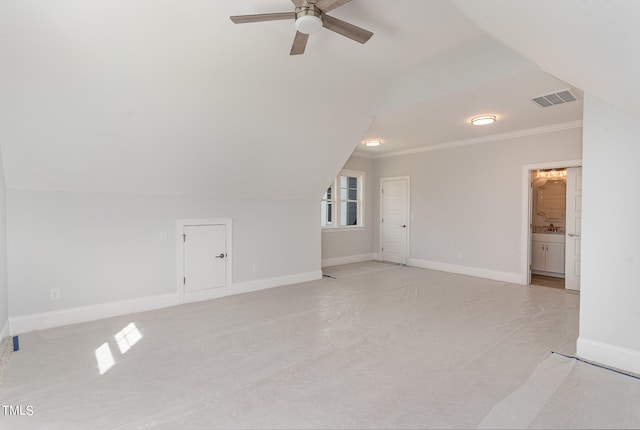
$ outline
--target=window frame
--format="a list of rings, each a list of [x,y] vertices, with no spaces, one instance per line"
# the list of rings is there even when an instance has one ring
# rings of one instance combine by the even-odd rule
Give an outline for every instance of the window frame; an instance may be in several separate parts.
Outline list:
[[[325,199],[323,194],[322,202],[326,202],[331,204],[332,225],[322,225],[322,212],[321,215],[321,230],[326,231],[362,230],[365,226],[364,211],[365,200],[364,202],[365,172],[345,169],[343,169],[334,179],[331,184],[327,189],[332,188],[331,199]],[[340,185],[340,176],[354,177],[357,178],[357,200],[355,200],[357,207],[357,225],[340,225],[342,215],[341,206],[341,202],[354,202],[354,200],[348,198],[348,190],[346,198],[343,199],[342,192]],[[321,204],[321,211],[324,209]]]
[[[336,192],[335,193],[336,185],[336,179],[332,183],[327,189],[321,200],[321,223],[321,227],[329,229],[330,228],[335,228],[336,224],[336,202],[335,198]],[[322,224],[323,219],[325,214],[323,212],[325,209],[322,204],[326,202],[326,204],[331,206],[331,211],[327,213],[327,218],[331,217],[331,224]],[[328,195],[328,190],[331,189],[331,198],[325,198],[324,196]]]

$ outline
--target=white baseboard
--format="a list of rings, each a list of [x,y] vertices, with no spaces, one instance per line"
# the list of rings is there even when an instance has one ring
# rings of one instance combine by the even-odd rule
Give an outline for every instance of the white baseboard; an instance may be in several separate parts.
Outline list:
[[[7,340],[10,336],[10,323],[8,318],[0,332],[0,354],[2,353],[5,340]]]
[[[510,283],[519,284],[521,283],[521,274],[517,273],[495,271],[491,270],[478,268],[431,261],[412,258],[410,258],[408,264],[409,266],[433,270],[464,275]]]
[[[2,333],[6,330],[7,334],[16,335],[33,331],[108,318],[122,315],[165,308],[181,304],[177,293],[99,304],[42,313],[24,315],[10,318]],[[230,289],[216,289],[193,292],[184,295],[184,303],[209,300],[226,296],[261,290],[281,286],[321,279],[322,271],[311,272],[257,280],[248,282],[233,284]]]
[[[601,364],[610,367],[638,374],[640,374],[640,351],[633,350],[613,345],[587,339],[580,337],[577,341],[577,356],[586,360]]]
[[[204,301],[211,300],[232,295],[231,288],[227,287],[222,287],[218,288],[214,288],[195,291],[185,292],[183,296],[183,303],[191,303]]]
[[[322,271],[317,271],[291,275],[287,275],[278,277],[268,278],[239,283],[235,283],[229,288],[217,288],[213,289],[189,292],[184,294],[184,303],[189,303],[210,300],[223,297],[257,291],[282,286],[316,280],[322,278]]]
[[[340,257],[324,259],[322,260],[321,264],[322,268],[327,267],[341,265],[374,260],[376,255],[372,253],[370,254],[365,254]]]
[[[312,271],[314,272],[309,272],[283,276],[263,279],[234,284],[232,294],[238,294],[252,292],[276,287],[312,281],[321,279],[323,275],[321,271]]]
[[[11,335],[14,335],[61,326],[78,323],[103,319],[123,315],[169,307],[179,304],[177,294],[168,294],[127,300],[111,302],[42,313],[25,315],[9,318]]]

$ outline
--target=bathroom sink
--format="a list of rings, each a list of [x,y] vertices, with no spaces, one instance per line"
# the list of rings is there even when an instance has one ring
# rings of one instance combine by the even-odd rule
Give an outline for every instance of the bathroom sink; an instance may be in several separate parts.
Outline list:
[[[532,241],[552,242],[563,243],[565,242],[565,238],[564,233],[556,232],[546,232],[544,233],[532,233]]]

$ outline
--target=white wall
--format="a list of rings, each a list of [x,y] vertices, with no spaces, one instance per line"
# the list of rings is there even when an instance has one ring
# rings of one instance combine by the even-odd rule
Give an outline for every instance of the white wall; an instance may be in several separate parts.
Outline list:
[[[640,170],[637,165],[640,158],[640,120],[622,112],[588,93],[585,98],[584,125],[583,204],[582,245],[582,276],[580,310],[580,334],[578,342],[578,353],[581,357],[640,374],[640,222],[640,206],[638,186],[640,182]]]
[[[534,65],[529,60],[503,45],[498,41],[491,37],[484,35],[438,55],[398,73],[385,85],[378,90],[374,111],[376,115],[423,101],[454,93],[459,90],[529,70]]]
[[[365,224],[363,229],[352,230],[334,229],[326,229],[322,231],[322,265],[327,266],[371,259],[374,253],[373,242],[373,231],[377,226],[377,219],[374,219],[374,206],[378,188],[373,169],[373,160],[359,157],[351,156],[342,169],[361,171],[365,173],[364,196],[365,206],[364,220]],[[320,203],[318,198],[318,213],[319,211]]]
[[[7,225],[6,220],[6,191],[3,162],[0,154],[0,355],[2,352],[5,338],[9,333],[8,317],[9,313],[8,308],[8,292],[7,269],[7,238],[6,229]]]
[[[198,218],[233,218],[233,284],[255,280],[320,271],[320,242],[318,201],[301,200],[253,199],[219,199],[189,196],[113,194],[7,190],[7,205],[9,285],[9,313],[11,317],[172,293],[176,293],[176,220]],[[61,288],[61,301],[50,301],[50,288]],[[160,232],[167,232],[169,241],[160,241]]]
[[[522,165],[581,158],[581,128],[548,133],[441,150],[381,159],[376,160],[375,169],[378,178],[410,175],[411,179],[410,264],[515,282],[521,278]],[[377,228],[374,232],[374,249],[379,249],[379,233]],[[379,206],[376,203],[374,216],[378,218]]]

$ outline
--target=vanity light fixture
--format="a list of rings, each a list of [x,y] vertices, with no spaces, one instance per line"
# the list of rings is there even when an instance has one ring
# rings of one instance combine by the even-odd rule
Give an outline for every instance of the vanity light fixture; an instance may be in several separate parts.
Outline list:
[[[369,139],[364,141],[364,145],[370,147],[380,146],[382,144],[382,140],[378,139]]]
[[[567,174],[567,173],[566,169],[562,168],[564,169],[548,169],[538,170],[536,175],[536,179],[541,178],[553,179],[557,179],[566,178]]]
[[[472,125],[486,125],[494,123],[496,120],[496,116],[492,115],[484,115],[482,116],[475,117],[470,120]]]

